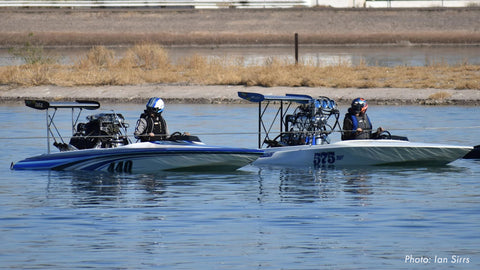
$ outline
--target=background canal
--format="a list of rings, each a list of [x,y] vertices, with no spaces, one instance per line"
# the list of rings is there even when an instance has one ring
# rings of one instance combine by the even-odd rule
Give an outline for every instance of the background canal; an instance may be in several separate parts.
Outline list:
[[[312,46],[300,45],[299,52],[299,59],[305,63],[322,66],[342,64],[357,65],[361,63],[372,66],[396,66],[400,65],[411,66],[422,66],[436,64],[448,64],[452,65],[465,63],[474,64],[480,64],[480,47],[475,45],[467,46],[389,46],[342,46],[338,47],[322,46]],[[262,65],[270,59],[275,58],[295,62],[295,52],[293,46],[231,47],[203,47],[166,47],[171,61],[175,63],[184,58],[198,55],[213,58],[240,59],[247,65]],[[45,55],[56,59],[61,63],[68,64],[76,62],[87,54],[89,47],[62,47],[50,48],[46,47],[42,50]],[[0,53],[0,66],[23,64],[21,57],[15,57],[8,48],[1,48]],[[111,47],[117,57],[123,56],[128,47]]]

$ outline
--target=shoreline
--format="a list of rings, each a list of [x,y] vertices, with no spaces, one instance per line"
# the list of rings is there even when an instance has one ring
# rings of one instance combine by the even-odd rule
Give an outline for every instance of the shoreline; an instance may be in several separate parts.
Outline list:
[[[102,103],[144,103],[151,97],[160,97],[168,103],[199,104],[239,104],[248,102],[239,98],[237,92],[241,91],[248,92],[255,92],[267,95],[304,94],[314,97],[325,96],[335,100],[339,104],[349,104],[355,97],[364,97],[370,104],[387,105],[441,105],[480,106],[480,90],[428,89],[386,88],[335,88],[313,87],[272,87],[268,88],[257,86],[248,87],[244,86],[218,85],[196,85],[150,84],[148,85],[109,86],[96,86],[66,87],[49,85],[45,86],[25,87],[18,87],[0,86],[0,104],[12,104],[23,103],[25,99],[40,99],[49,101],[58,100],[70,101],[77,100],[96,100]]]
[[[347,9],[324,8],[191,10],[177,9],[160,10],[152,9],[0,9],[0,48],[27,44],[43,46],[129,46],[143,42],[152,42],[164,46],[212,46],[213,50],[217,46],[292,46],[294,33],[298,33],[300,46],[437,46],[447,45],[480,46],[480,7],[463,8],[437,8],[383,9],[361,8]],[[202,103],[209,104],[246,102],[237,97],[237,91],[246,91],[277,95],[291,93],[330,97],[340,103],[348,103],[360,95],[373,104],[404,105],[409,104],[434,105],[461,105],[480,106],[480,90],[384,88],[269,87],[250,87],[231,85],[144,84],[119,86],[82,86],[68,87],[49,85],[30,87],[21,87],[14,85],[0,85],[0,103],[19,103],[26,99],[66,100],[91,99],[109,103],[125,102],[132,103],[144,103],[149,97],[160,96],[170,103]],[[436,93],[444,93],[447,98],[431,98]]]

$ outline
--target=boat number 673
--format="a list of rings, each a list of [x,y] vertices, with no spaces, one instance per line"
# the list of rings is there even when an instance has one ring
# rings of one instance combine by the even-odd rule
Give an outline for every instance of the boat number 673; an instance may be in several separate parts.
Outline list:
[[[336,162],[335,153],[333,152],[321,152],[319,153],[315,153],[314,156],[314,165],[316,166],[320,166],[326,164],[332,164]]]

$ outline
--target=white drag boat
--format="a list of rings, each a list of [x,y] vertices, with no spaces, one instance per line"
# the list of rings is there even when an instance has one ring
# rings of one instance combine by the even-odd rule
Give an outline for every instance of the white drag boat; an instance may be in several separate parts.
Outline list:
[[[339,167],[391,165],[435,166],[444,165],[461,158],[471,151],[473,147],[430,143],[410,142],[406,137],[393,136],[386,132],[379,139],[357,140],[350,140],[331,143],[328,137],[339,125],[338,121],[339,115],[335,102],[325,97],[314,98],[304,95],[297,95],[275,96],[244,92],[238,92],[239,97],[259,104],[258,143],[258,148],[264,148],[265,154],[252,164],[258,166],[300,166],[323,167]],[[276,106],[275,115],[269,124],[265,121],[267,109]],[[294,103],[299,105],[293,112],[289,111]],[[278,128],[274,130],[274,123],[279,122]]]
[[[301,166],[309,165],[316,167],[332,167],[386,165],[400,165],[429,166],[444,165],[462,157],[472,149],[472,147],[446,145],[440,144],[420,143],[398,140],[393,140],[383,139],[381,140],[358,140],[342,141],[329,144],[319,145],[307,145],[269,148],[265,149],[265,154],[252,164],[257,165]]]
[[[215,146],[209,146],[199,141],[196,136],[183,135],[174,133],[169,140],[152,142],[130,143],[126,134],[127,125],[122,115],[114,113],[99,114],[87,117],[90,121],[86,124],[74,122],[74,110],[79,109],[77,120],[83,108],[91,110],[100,108],[99,102],[84,101],[70,102],[50,102],[34,100],[27,100],[26,105],[30,107],[42,110],[47,110],[47,137],[48,153],[28,158],[12,164],[11,169],[16,170],[76,170],[122,172],[143,173],[162,171],[228,171],[235,170],[252,162],[263,154],[263,150]],[[53,123],[54,114],[50,116],[48,109],[56,110],[61,108],[72,108],[72,124],[73,136],[68,144],[64,143],[58,131]],[[50,136],[55,140],[54,145],[59,148],[60,152],[50,153]],[[61,142],[57,141],[53,131],[57,132]],[[89,130],[93,127],[93,132]]]

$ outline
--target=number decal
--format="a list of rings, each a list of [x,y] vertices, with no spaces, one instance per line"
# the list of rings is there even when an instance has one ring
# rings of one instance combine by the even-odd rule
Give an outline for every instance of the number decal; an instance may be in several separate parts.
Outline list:
[[[109,164],[108,171],[111,172],[125,172],[130,173],[132,170],[133,162],[130,160],[126,160],[128,161],[121,161],[117,163],[113,162]]]
[[[129,160],[125,162],[124,171],[129,173],[133,172],[132,171],[133,162],[130,160]]]
[[[315,153],[314,156],[314,166],[323,166],[327,164],[334,164],[336,160],[336,157],[334,152],[322,152],[318,153]]]

